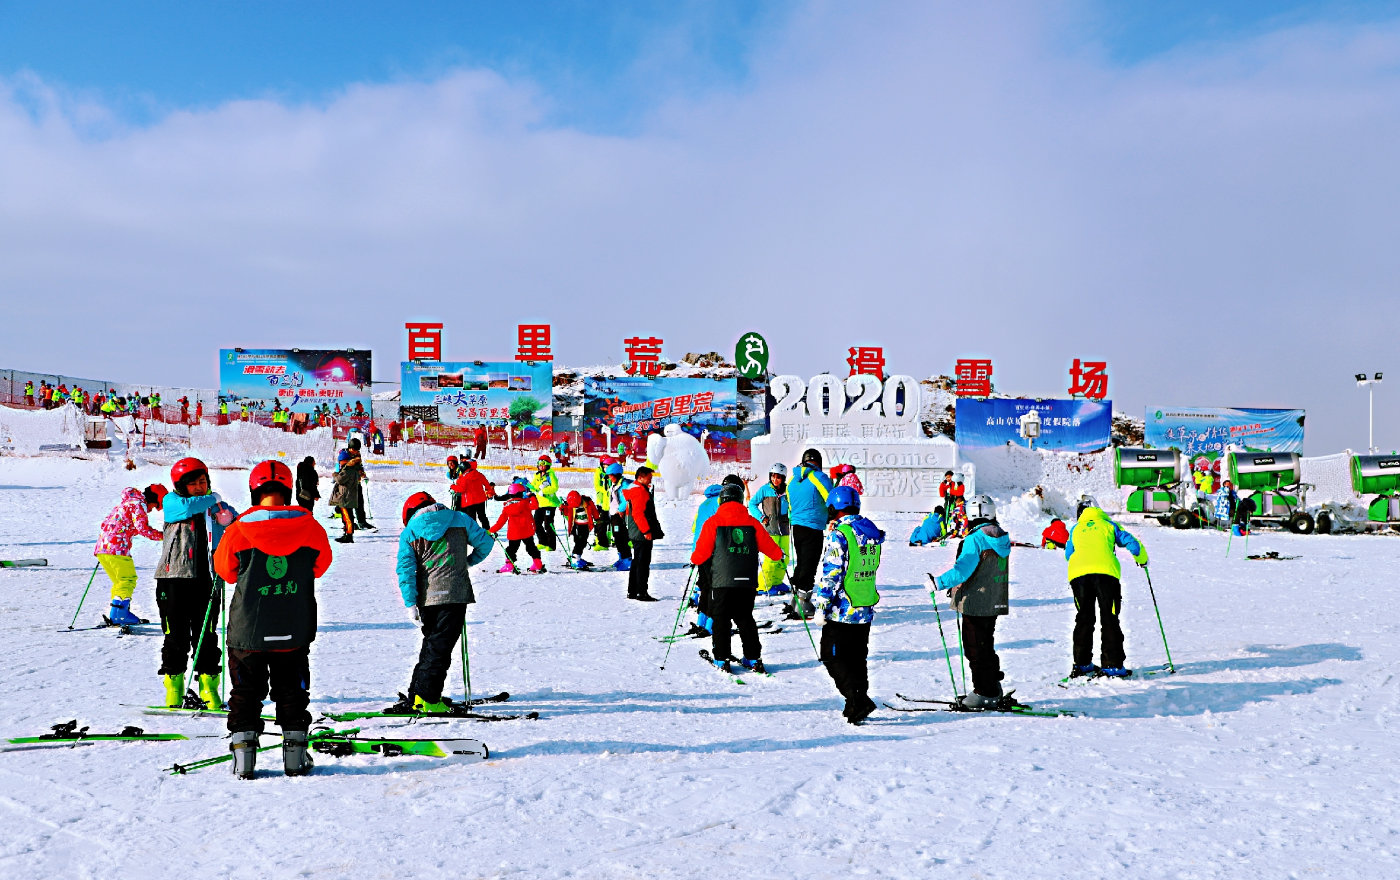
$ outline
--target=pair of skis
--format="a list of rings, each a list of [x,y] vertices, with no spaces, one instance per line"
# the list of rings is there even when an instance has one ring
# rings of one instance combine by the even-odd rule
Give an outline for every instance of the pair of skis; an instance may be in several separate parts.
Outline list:
[[[473,739],[433,739],[361,737],[359,727],[341,732],[323,728],[311,731],[308,736],[308,745],[313,751],[338,757],[360,754],[369,754],[387,757],[413,756],[482,761],[489,759],[489,750],[484,742]],[[164,769],[174,775],[181,775],[221,764],[232,760],[232,753],[182,764],[178,763]],[[280,743],[258,748],[258,753],[281,747]]]
[[[699,649],[699,655],[712,668],[738,685],[747,685],[748,683],[743,679],[742,675],[752,675],[770,678],[774,675],[768,672],[759,672],[753,669],[749,669],[739,666],[740,671],[736,671],[731,665],[732,661],[725,661],[721,664],[716,662],[709,649]]]
[[[1074,717],[1074,713],[1067,710],[1041,710],[1015,700],[1012,691],[1005,694],[995,705],[984,707],[969,707],[958,701],[910,697],[902,694],[896,694],[897,698],[907,703],[920,704],[916,706],[898,706],[885,703],[886,708],[900,712],[920,712],[941,711],[971,713],[993,712],[1004,714],[1038,717]]]
[[[76,719],[62,724],[54,725],[49,733],[31,737],[17,737],[6,740],[7,745],[0,747],[0,751],[13,751],[60,746],[69,747],[106,742],[153,742],[187,740],[186,736],[178,734],[163,734],[147,733],[139,727],[129,726],[114,734],[90,733],[87,726],[79,728]]]
[[[386,710],[359,710],[344,712],[327,712],[322,714],[322,720],[334,722],[350,722],[359,720],[381,718],[403,718],[411,720],[428,719],[452,719],[484,722],[522,720],[535,720],[539,718],[539,712],[533,712],[511,715],[500,715],[475,712],[470,707],[491,703],[501,703],[509,700],[510,694],[504,691],[494,695],[474,699],[468,704],[447,712],[397,712]]]

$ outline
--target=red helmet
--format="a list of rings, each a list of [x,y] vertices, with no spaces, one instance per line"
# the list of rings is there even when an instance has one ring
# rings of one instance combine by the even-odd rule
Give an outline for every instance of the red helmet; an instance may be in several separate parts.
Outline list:
[[[429,493],[420,491],[412,495],[405,501],[402,512],[402,520],[404,525],[407,526],[409,521],[418,510],[437,502]]]
[[[570,491],[566,498],[566,504],[570,507],[576,507],[580,505],[582,499],[580,493],[577,491]]]
[[[550,455],[546,454],[542,454],[538,459],[538,464],[552,464],[552,459]]]
[[[146,502],[148,507],[159,508],[163,506],[163,500],[168,491],[164,485],[159,483],[148,485],[143,491],[143,497]]]
[[[292,472],[286,465],[278,461],[266,460],[254,466],[250,473],[249,480],[249,491],[255,502],[264,491],[272,487],[278,487],[284,490],[289,502],[294,492],[294,484]]]
[[[201,460],[191,457],[179,459],[172,467],[170,473],[173,484],[178,488],[185,482],[193,479],[202,474],[208,477],[208,468]]]
[[[455,455],[448,455],[446,459],[447,463],[454,464],[458,462],[458,457]]]
[[[616,461],[611,455],[603,455],[600,459],[600,467],[606,467],[609,465],[616,463]]]

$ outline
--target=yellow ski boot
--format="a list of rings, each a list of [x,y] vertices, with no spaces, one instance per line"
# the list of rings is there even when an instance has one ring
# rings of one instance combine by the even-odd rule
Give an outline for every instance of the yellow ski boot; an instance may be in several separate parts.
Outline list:
[[[199,679],[199,696],[208,710],[220,710],[224,708],[220,695],[220,675],[212,675],[200,674]]]
[[[163,681],[165,694],[164,699],[164,705],[168,708],[178,708],[183,707],[185,691],[183,674],[177,675],[163,675]]]

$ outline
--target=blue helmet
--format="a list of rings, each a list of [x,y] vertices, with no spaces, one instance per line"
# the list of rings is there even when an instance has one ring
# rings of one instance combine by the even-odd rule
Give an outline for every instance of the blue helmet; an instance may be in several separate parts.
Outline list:
[[[620,464],[615,463],[607,466],[604,473],[609,476],[622,476],[624,472],[624,467]]]
[[[837,512],[849,511],[855,513],[860,513],[860,495],[850,486],[838,486],[830,492],[827,503],[830,508]]]

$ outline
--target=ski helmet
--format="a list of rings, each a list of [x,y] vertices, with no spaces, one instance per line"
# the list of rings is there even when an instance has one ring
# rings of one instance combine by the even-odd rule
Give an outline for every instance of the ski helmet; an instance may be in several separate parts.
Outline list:
[[[266,460],[253,467],[249,476],[249,492],[255,504],[264,492],[281,489],[289,504],[295,489],[291,470],[281,462]]]
[[[733,485],[742,488],[744,487],[744,482],[742,478],[735,474],[730,474],[723,477],[721,485],[725,486]]]
[[[823,459],[820,451],[813,448],[809,448],[803,452],[801,460],[802,465],[820,468],[823,466]]]
[[[177,490],[182,489],[187,482],[197,479],[201,475],[208,477],[208,467],[199,459],[191,457],[186,457],[177,461],[171,468],[171,479]]]
[[[990,521],[995,519],[996,515],[995,503],[988,495],[976,495],[965,501],[965,511],[970,525],[977,521]]]
[[[159,508],[163,506],[163,500],[168,491],[164,485],[159,483],[148,485],[143,491],[143,498],[148,508]]]
[[[615,463],[614,464],[608,465],[604,473],[609,476],[622,476],[624,472],[623,465]]]
[[[769,475],[777,475],[786,479],[788,473],[788,469],[786,465],[780,462],[772,465],[769,470]]]
[[[599,461],[601,467],[605,468],[615,463],[616,460],[611,455],[603,455]]]
[[[436,503],[434,498],[428,493],[420,491],[409,496],[403,505],[402,516],[403,525],[407,526],[411,518],[421,509]]]
[[[536,464],[543,465],[548,465],[552,464],[552,460],[550,456],[545,454],[539,457]]]
[[[1078,502],[1076,510],[1076,518],[1081,517],[1086,509],[1099,507],[1097,500],[1093,496],[1086,493],[1081,495]]]
[[[730,483],[724,483],[718,497],[720,503],[737,502],[743,503],[745,493],[743,486]]]
[[[580,493],[576,491],[570,491],[565,500],[566,505],[572,508],[577,507],[581,504],[582,500]]]
[[[845,512],[860,513],[860,495],[853,488],[846,486],[838,486],[830,492],[828,499],[828,507],[837,514]]]
[[[514,481],[508,489],[508,494],[511,495],[516,496],[525,494],[527,490],[523,484]]]
[[[838,475],[843,475],[855,473],[856,469],[852,464],[844,464],[838,465],[835,470]]]
[[[448,465],[456,465],[459,461],[458,456],[454,455],[447,455],[446,461]]]

